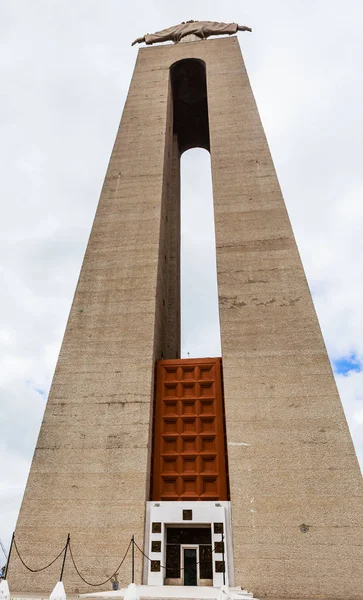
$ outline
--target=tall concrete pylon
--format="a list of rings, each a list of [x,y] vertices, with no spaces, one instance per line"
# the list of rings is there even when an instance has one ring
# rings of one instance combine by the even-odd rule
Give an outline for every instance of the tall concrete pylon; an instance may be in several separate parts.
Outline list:
[[[132,534],[154,563],[152,568],[140,555],[136,563],[137,583],[185,583],[179,561],[195,560],[183,550],[184,531],[199,552],[208,546],[219,556],[206,559],[205,576],[198,570],[198,583],[221,584],[223,567],[230,585],[241,585],[259,597],[355,600],[363,598],[363,490],[362,479],[296,244],[236,37],[140,49],[80,275],[48,401],[16,529],[16,541],[25,561],[36,569],[58,554],[70,532],[73,555],[85,579],[97,582],[114,573]],[[224,399],[211,392],[220,362],[180,362],[180,298],[179,251],[180,153],[196,145],[210,150],[214,200]],[[27,573],[14,554],[8,574],[13,591],[51,591],[59,575],[59,562],[40,574]],[[80,580],[68,558],[64,581],[67,592],[91,590]],[[160,446],[153,442],[153,414],[172,432],[160,428]],[[154,392],[156,363],[163,372],[159,405]],[[130,582],[130,556],[118,574],[122,585]],[[170,539],[174,535],[181,554],[172,556]],[[176,466],[188,459],[193,466],[179,473]],[[178,449],[177,440],[191,444],[190,449]],[[216,476],[224,472],[223,494]],[[160,477],[161,487],[151,487],[154,477]],[[225,545],[215,547],[223,532]],[[217,451],[212,435],[219,434]],[[182,405],[192,412],[177,412]]]

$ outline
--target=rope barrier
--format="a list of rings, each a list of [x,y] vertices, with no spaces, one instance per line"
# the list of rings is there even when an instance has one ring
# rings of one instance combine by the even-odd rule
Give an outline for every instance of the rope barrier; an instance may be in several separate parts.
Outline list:
[[[128,546],[126,551],[119,565],[114,571],[112,575],[104,581],[100,583],[92,583],[86,580],[81,574],[76,565],[73,555],[71,545],[71,543],[69,543],[69,550],[72,562],[76,571],[78,575],[84,583],[93,587],[98,587],[104,585],[110,581],[119,570],[122,566],[125,560],[131,545],[132,541],[132,539],[131,539]]]
[[[66,550],[68,542],[67,543],[63,548],[61,552],[57,555],[57,557],[53,559],[50,563],[43,567],[39,569],[33,569],[28,566],[25,562],[21,556],[14,537],[13,541],[14,545],[15,548],[19,558],[24,567],[29,571],[33,573],[37,573],[45,570],[54,564]]]

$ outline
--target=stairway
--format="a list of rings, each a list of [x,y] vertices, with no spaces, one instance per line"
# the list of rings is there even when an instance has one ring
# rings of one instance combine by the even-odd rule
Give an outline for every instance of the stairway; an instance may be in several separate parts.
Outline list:
[[[248,600],[253,599],[253,594],[238,587],[232,587],[228,588],[228,594],[221,595],[221,588],[210,587],[206,586],[152,586],[142,585],[136,587],[140,600],[232,600]],[[124,598],[128,588],[124,588],[117,591],[107,592],[100,592],[84,594],[80,595],[80,598],[110,599],[116,600]]]

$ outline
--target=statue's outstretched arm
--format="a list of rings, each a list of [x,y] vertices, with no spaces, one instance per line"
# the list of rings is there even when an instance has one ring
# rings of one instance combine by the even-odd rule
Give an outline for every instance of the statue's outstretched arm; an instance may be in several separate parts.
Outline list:
[[[132,43],[132,46],[138,43],[142,43],[145,42],[145,36],[138,38]]]
[[[248,27],[244,26],[242,26],[238,25],[237,28],[238,31],[247,31],[252,32],[252,29]]]

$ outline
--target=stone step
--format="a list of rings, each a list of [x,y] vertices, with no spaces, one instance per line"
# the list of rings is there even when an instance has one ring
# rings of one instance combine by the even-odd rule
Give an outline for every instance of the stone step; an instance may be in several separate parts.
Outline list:
[[[201,586],[137,586],[137,590],[140,600],[218,600],[220,592],[220,588],[207,587]],[[78,595],[74,594],[67,594],[67,600],[75,600],[93,598],[96,600],[122,600],[128,588],[124,588],[117,591],[110,591],[96,592]],[[24,593],[19,594],[11,593],[11,600],[49,600],[49,593],[40,594]],[[238,587],[230,587],[229,592],[232,600],[251,600],[254,595]]]
[[[244,590],[240,587],[229,587],[229,591],[241,595],[245,596],[249,598],[253,598],[253,594],[249,592],[246,590]]]
[[[205,586],[144,586],[136,586],[137,593],[141,600],[218,600],[220,593],[220,588]],[[110,592],[98,592],[83,594],[79,598],[94,598],[98,600],[116,600],[124,598],[128,588],[123,588],[119,590]],[[231,587],[229,590],[229,599],[234,600],[252,600],[253,594],[238,587]]]

